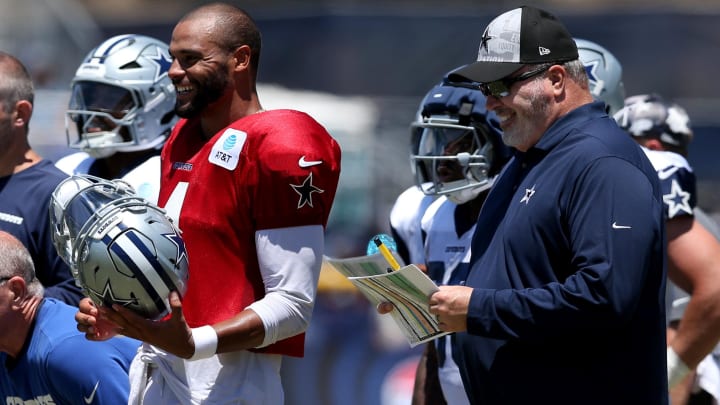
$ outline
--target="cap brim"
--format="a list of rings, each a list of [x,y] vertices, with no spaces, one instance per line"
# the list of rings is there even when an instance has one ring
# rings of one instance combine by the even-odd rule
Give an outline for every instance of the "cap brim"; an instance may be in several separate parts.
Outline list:
[[[469,81],[481,83],[488,83],[505,77],[516,71],[526,64],[521,63],[495,62],[478,61],[467,65],[453,71],[448,74],[448,79],[453,82],[465,82]]]

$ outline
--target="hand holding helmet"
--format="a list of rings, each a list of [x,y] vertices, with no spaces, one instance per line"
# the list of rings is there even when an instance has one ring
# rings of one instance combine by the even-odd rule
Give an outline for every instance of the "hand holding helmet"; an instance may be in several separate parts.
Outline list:
[[[179,231],[162,209],[137,196],[129,185],[119,180],[109,181],[87,175],[70,177],[58,185],[51,199],[50,218],[54,242],[59,254],[70,266],[78,284],[97,306],[121,305],[146,318],[157,319],[170,313],[168,297],[172,290],[184,295],[188,274],[188,262],[184,244]]]

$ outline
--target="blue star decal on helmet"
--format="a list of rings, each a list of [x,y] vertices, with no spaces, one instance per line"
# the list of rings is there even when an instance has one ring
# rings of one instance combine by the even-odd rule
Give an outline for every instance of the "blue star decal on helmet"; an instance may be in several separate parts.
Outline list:
[[[591,91],[594,96],[599,96],[602,91],[605,87],[605,82],[599,79],[597,72],[598,66],[600,66],[600,61],[598,60],[588,62],[584,65],[590,86]]]
[[[315,186],[312,183],[313,176],[311,172],[301,185],[290,185],[294,190],[300,197],[297,208],[299,209],[306,205],[306,204],[313,208],[312,193],[322,193],[325,191]]]
[[[107,280],[103,289],[103,291],[99,292],[94,290],[90,288],[86,288],[88,292],[97,298],[97,300],[92,300],[96,302],[100,301],[106,306],[110,306],[114,304],[119,304],[125,307],[132,305],[137,305],[138,301],[136,297],[131,297],[128,299],[121,299],[115,296],[111,286],[109,280]]]
[[[673,179],[671,187],[671,193],[663,195],[663,202],[668,205],[668,218],[673,218],[680,212],[684,212],[691,216],[692,212],[692,209],[689,204],[690,194],[682,189],[677,181]]]
[[[155,78],[155,82],[164,75],[167,74],[172,63],[170,56],[165,53],[158,47],[156,47],[156,55],[148,58],[152,61],[157,65],[156,69]]]
[[[176,233],[164,233],[162,235],[173,243],[177,247],[177,251],[175,263],[180,263],[184,260],[187,261],[187,255],[185,246],[184,242],[180,236]]]

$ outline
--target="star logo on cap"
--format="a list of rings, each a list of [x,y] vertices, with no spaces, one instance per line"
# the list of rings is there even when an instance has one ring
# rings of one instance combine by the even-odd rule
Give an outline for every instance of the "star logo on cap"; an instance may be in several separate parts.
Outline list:
[[[489,51],[488,46],[488,41],[495,37],[490,36],[487,28],[486,28],[481,39],[480,46],[481,51],[484,48],[487,53]]]

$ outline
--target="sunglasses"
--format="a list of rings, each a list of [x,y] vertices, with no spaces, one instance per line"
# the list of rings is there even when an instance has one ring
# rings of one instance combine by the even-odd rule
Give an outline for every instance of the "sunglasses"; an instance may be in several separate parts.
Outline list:
[[[534,70],[528,71],[517,76],[504,78],[491,82],[478,84],[479,89],[485,97],[491,96],[498,98],[504,97],[510,94],[511,86],[515,83],[526,80],[545,72],[552,66],[548,64],[540,67]]]

